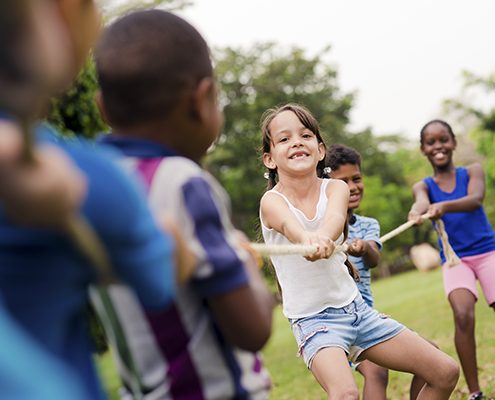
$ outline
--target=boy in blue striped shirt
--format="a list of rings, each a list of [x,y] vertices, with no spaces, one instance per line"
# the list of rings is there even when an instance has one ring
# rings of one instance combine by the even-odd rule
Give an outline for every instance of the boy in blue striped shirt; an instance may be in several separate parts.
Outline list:
[[[364,185],[361,169],[361,156],[355,149],[341,144],[334,144],[328,148],[325,164],[332,170],[328,173],[331,178],[343,180],[348,184],[350,191],[348,210],[348,251],[349,259],[358,270],[360,275],[360,279],[357,285],[365,302],[372,308],[374,304],[371,288],[371,274],[370,269],[378,265],[382,245],[380,241],[380,226],[376,219],[355,214],[354,211],[358,208],[363,197]],[[386,400],[386,390],[388,382],[388,370],[370,361],[366,360],[355,366],[356,370],[362,374],[364,378],[363,399],[381,399]],[[415,399],[424,384],[423,380],[415,376],[411,384],[410,398]]]

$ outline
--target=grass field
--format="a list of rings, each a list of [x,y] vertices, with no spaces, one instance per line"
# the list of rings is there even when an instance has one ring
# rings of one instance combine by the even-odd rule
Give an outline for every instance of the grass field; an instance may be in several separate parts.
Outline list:
[[[412,271],[374,282],[372,286],[377,308],[382,312],[390,315],[425,337],[433,341],[444,351],[457,360],[453,339],[453,326],[451,310],[444,296],[441,280],[441,270],[436,270],[431,272],[423,273]],[[288,323],[282,314],[281,309],[277,308],[274,315],[273,335],[263,352],[265,363],[271,373],[273,382],[272,400],[323,400],[326,396],[303,363],[302,359],[296,357],[297,348]],[[486,304],[482,296],[477,304],[476,315],[476,332],[478,344],[478,363],[480,367],[480,381],[482,389],[489,398],[495,397],[495,334],[494,336],[495,314]],[[388,390],[388,398],[392,400],[408,399],[408,391],[411,375],[391,371]],[[116,399],[116,389],[119,383],[114,371],[109,354],[99,359],[100,369],[112,399]],[[455,400],[466,399],[467,389],[462,375],[451,399]],[[361,375],[355,373],[356,379],[361,388],[362,382]]]

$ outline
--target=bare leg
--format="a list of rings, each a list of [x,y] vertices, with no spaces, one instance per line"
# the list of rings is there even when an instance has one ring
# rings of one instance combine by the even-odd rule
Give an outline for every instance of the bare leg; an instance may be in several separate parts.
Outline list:
[[[466,382],[471,393],[480,390],[478,378],[475,335],[475,304],[476,300],[473,294],[468,289],[456,289],[449,294],[449,301],[453,311],[455,327],[455,346],[462,368]]]
[[[410,400],[416,400],[421,390],[426,383],[426,381],[422,378],[416,375],[414,375],[411,381],[410,390]],[[426,340],[437,349],[439,348],[435,343],[427,339],[424,340]]]
[[[311,370],[313,374],[322,387],[327,392],[328,399],[351,400],[359,400],[359,394],[358,389],[353,377],[345,352],[341,348],[329,347],[319,351],[314,358],[311,366]]]
[[[414,375],[411,381],[410,390],[410,400],[416,400],[423,387],[425,386],[426,382],[424,379],[416,375]]]
[[[386,400],[386,390],[388,382],[388,370],[367,360],[365,360],[358,365],[356,369],[364,376],[363,400]]]
[[[453,359],[433,346],[418,335],[406,329],[393,338],[374,346],[362,353],[362,357],[370,360],[386,368],[404,372],[412,373],[424,379],[426,383],[421,390],[417,398],[423,400],[428,399],[447,400],[455,387],[459,376],[459,367]]]

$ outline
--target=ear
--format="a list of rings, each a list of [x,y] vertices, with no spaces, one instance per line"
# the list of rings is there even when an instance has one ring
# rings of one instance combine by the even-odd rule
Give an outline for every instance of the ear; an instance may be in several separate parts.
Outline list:
[[[262,156],[263,163],[267,168],[272,169],[276,169],[276,164],[272,158],[270,153],[263,153],[263,158]]]
[[[326,148],[325,144],[320,142],[318,145],[319,157],[319,161],[321,161],[325,158],[326,154]]]
[[[101,90],[98,90],[95,95],[95,101],[100,114],[103,120],[106,124],[111,125],[107,114],[104,102],[102,95]]]
[[[211,114],[212,106],[213,104],[216,108],[216,91],[214,79],[210,77],[205,77],[197,84],[192,94],[192,99],[191,110],[193,117],[197,119],[201,122],[208,120]]]

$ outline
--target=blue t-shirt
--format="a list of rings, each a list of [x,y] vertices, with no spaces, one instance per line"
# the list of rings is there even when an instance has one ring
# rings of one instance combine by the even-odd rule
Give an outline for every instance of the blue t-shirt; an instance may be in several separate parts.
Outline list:
[[[495,238],[493,230],[487,218],[483,206],[471,211],[446,213],[442,218],[451,245],[456,254],[461,257],[483,254],[495,250]],[[467,196],[468,192],[469,176],[467,169],[459,166],[456,170],[456,186],[453,191],[448,193],[441,190],[431,177],[424,178],[424,182],[427,184],[429,198],[431,203],[455,200]],[[441,244],[441,240],[438,240],[442,262],[446,261]]]
[[[348,242],[358,239],[369,241],[367,240],[375,241],[379,249],[381,249],[382,245],[379,239],[380,235],[380,227],[378,221],[375,219],[354,214],[353,213],[354,218],[350,222],[348,228]],[[357,257],[349,255],[349,259],[354,266],[358,269],[360,276],[360,281],[356,283],[363,298],[368,305],[372,308],[374,303],[371,288],[371,274],[370,269],[365,266],[362,257]]]
[[[4,308],[0,304],[0,398],[12,400],[30,400],[34,399],[41,400],[90,400],[89,394],[74,372],[67,368],[54,357],[42,348],[29,334],[19,327]]]
[[[3,297],[5,307],[25,330],[39,341],[46,350],[60,360],[66,367],[75,371],[89,391],[91,400],[104,397],[97,379],[92,361],[86,316],[88,286],[97,279],[93,266],[80,254],[66,234],[48,229],[36,229],[17,225],[10,222],[0,206],[0,292]],[[52,143],[61,148],[86,175],[88,183],[87,195],[82,207],[82,213],[95,230],[108,252],[116,277],[127,283],[135,290],[143,305],[149,309],[160,310],[168,305],[174,292],[175,280],[172,265],[172,243],[161,232],[154,223],[143,195],[118,166],[111,161],[114,156],[83,140],[66,140],[59,137],[46,126],[40,126],[36,131],[39,141]]]

